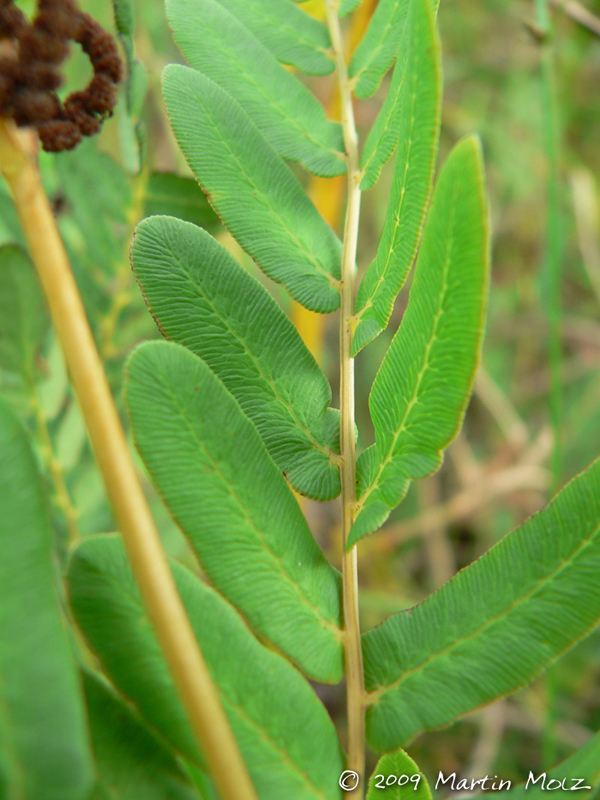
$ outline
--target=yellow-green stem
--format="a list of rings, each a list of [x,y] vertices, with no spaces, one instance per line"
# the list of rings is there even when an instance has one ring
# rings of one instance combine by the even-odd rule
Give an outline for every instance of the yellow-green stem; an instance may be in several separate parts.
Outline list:
[[[134,464],[104,370],[48,199],[42,185],[36,158],[37,144],[30,132],[18,131],[11,122],[0,120],[0,168],[10,188],[29,249],[45,294],[54,326],[59,339],[111,504],[145,605],[198,742],[222,800],[257,800],[257,796],[234,738],[215,686],[199,648],[179,595],[151,513],[138,479]]]
[[[67,523],[69,545],[73,546],[79,537],[77,511],[71,501],[65,482],[61,463],[55,456],[52,442],[48,428],[46,418],[36,388],[34,379],[30,376],[28,381],[30,390],[31,402],[42,445],[42,455],[48,466],[56,494],[56,502],[65,515]]]
[[[117,350],[114,340],[117,324],[121,311],[128,306],[132,299],[131,286],[133,277],[131,268],[129,264],[129,251],[130,241],[136,226],[142,217],[145,197],[150,175],[149,169],[145,166],[135,180],[131,205],[127,214],[127,224],[128,234],[121,258],[116,267],[116,287],[112,294],[109,310],[100,321],[100,350],[102,358],[106,360],[114,356]]]
[[[353,314],[354,282],[361,196],[359,185],[360,178],[358,144],[351,93],[338,14],[339,1],[326,0],[327,21],[335,57],[340,93],[342,125],[347,159],[348,196],[343,241],[341,275],[340,342],[340,402],[341,414],[340,425],[341,485],[343,548],[343,594],[347,691],[348,745],[348,769],[355,771],[360,777],[360,784],[350,797],[361,797],[365,763],[364,678],[358,604],[357,547],[347,552],[346,545],[353,522],[356,499],[355,452],[354,361],[351,355],[351,333],[350,322]]]

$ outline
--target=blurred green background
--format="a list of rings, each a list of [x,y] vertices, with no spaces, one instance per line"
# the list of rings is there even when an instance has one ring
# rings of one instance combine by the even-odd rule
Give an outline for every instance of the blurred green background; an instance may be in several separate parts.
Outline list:
[[[460,136],[478,131],[484,143],[493,227],[493,274],[483,365],[462,433],[449,450],[441,473],[415,485],[383,530],[360,546],[361,612],[365,629],[420,601],[526,517],[544,505],[554,491],[600,454],[600,37],[552,3],[550,35],[539,29],[534,0],[442,0],[439,15],[444,53],[445,89],[440,162]],[[124,361],[137,342],[160,336],[129,270],[128,247],[136,223],[148,213],[170,213],[206,226],[269,288],[287,311],[291,307],[283,289],[261,276],[215,219],[194,182],[170,132],[160,93],[160,72],[166,63],[182,60],[171,38],[161,0],[138,1],[130,81],[122,90],[119,108],[98,137],[70,153],[41,156],[42,170],[116,397],[120,396]],[[521,780],[581,746],[600,725],[600,633],[585,640],[528,689],[467,717],[450,729],[421,736],[408,750],[432,780],[439,771]],[[0,391],[14,402],[35,436],[53,498],[58,551],[66,559],[69,536],[113,529],[113,523],[57,344],[46,325],[39,352],[25,369],[13,371],[0,361]],[[361,448],[373,442],[366,401],[371,383],[407,302],[408,286],[397,301],[391,326],[357,358],[357,398]],[[364,270],[374,255],[385,212],[391,172],[389,163],[378,185],[364,197],[358,268]],[[303,503],[314,532],[334,564],[341,558],[338,503]],[[168,551],[193,566],[184,541],[148,481],[144,482]],[[337,390],[337,318],[326,319],[320,360]],[[0,186],[0,244],[23,241],[5,186]],[[387,89],[387,81],[373,98],[356,104],[357,122],[364,135],[373,121]],[[64,93],[84,85],[92,72],[81,53],[72,54]],[[343,731],[343,688],[317,687]],[[110,0],[86,0],[81,6],[114,32]],[[311,79],[311,86],[325,102],[332,88],[328,79]],[[587,0],[586,8],[600,24],[600,0]],[[30,12],[34,3],[18,3]],[[308,175],[295,171],[308,186]]]

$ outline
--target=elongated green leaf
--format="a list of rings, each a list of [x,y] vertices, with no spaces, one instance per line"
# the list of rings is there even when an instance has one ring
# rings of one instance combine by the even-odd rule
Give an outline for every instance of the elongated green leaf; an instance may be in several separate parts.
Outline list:
[[[220,224],[216,215],[195,180],[168,173],[157,173],[151,174],[145,194],[144,216],[167,215],[193,223],[211,231],[217,229]]]
[[[532,517],[416,608],[390,617],[383,625],[364,635],[365,676],[371,704],[367,717],[368,737],[375,749],[389,750],[406,743],[422,730],[443,726],[477,707],[524,686],[577,641],[590,632],[600,619],[600,584],[597,579],[600,562],[600,459],[563,489],[546,509]]]
[[[52,532],[42,480],[25,431],[6,403],[0,398],[0,575],[2,598],[0,606],[0,782],[5,800],[78,800],[88,795],[93,779],[91,756],[88,748],[84,708],[69,644],[60,615],[53,563]]]
[[[442,78],[441,61],[441,46],[434,17],[430,7],[430,0],[411,0],[403,29],[398,60],[395,66],[390,88],[382,108],[370,132],[361,155],[361,168],[364,174],[361,183],[361,189],[368,190],[376,183],[383,166],[391,156],[400,141],[398,159],[402,170],[409,171],[415,157],[413,147],[419,147],[422,138],[424,144],[417,151],[417,155],[422,151],[429,154],[429,159],[435,161],[441,113]]]
[[[321,22],[309,16],[288,0],[263,0],[259,3],[248,0],[219,0],[220,4],[234,16],[282,63],[292,65],[309,74],[324,75],[331,73],[334,69],[334,63],[328,54],[331,44],[326,26]]]
[[[511,800],[540,800],[547,796],[548,791],[558,790],[564,779],[564,790],[577,790],[577,796],[583,800],[598,794],[598,783],[600,779],[600,733],[597,733],[592,739],[568,758],[546,772],[530,773],[527,781],[510,788]],[[576,783],[577,778],[580,782]]]
[[[121,35],[128,36],[132,36],[134,31],[134,13],[133,0],[113,0],[113,9],[116,28]]]
[[[391,315],[395,298],[402,287],[415,257],[430,196],[438,142],[441,110],[441,83],[440,46],[428,0],[412,0],[402,45],[402,52],[395,69],[391,88],[386,103],[392,98],[392,108],[383,108],[372,130],[363,154],[365,175],[362,188],[368,188],[374,184],[384,163],[399,143],[392,183],[392,189],[383,232],[375,259],[367,270],[358,290],[356,305],[357,324],[352,343],[353,356],[385,328]]]
[[[138,227],[131,251],[133,267],[151,311],[165,336],[186,346],[204,359],[238,401],[244,411],[256,425],[272,457],[297,491],[320,500],[332,499],[340,492],[339,468],[335,465],[335,453],[339,453],[339,412],[330,409],[331,390],[328,382],[292,324],[263,286],[238,265],[234,258],[208,234],[195,226],[167,217],[156,217],[146,220]]]
[[[373,94],[377,89],[384,75],[391,65],[396,57],[406,18],[411,0],[380,0],[364,37],[354,55],[349,66],[349,76],[357,81],[353,92],[360,98],[366,98]]]
[[[45,357],[48,374],[39,384],[36,391],[38,392],[40,401],[46,420],[55,420],[64,408],[68,400],[69,380],[63,354],[60,345],[55,336],[52,336]]]
[[[8,371],[29,375],[34,367],[35,359],[49,326],[49,322],[42,296],[35,274],[27,256],[20,248],[12,245],[7,245],[0,248],[0,367]]]
[[[224,90],[196,71],[177,65],[169,65],[163,75],[163,91],[173,130],[186,158],[213,207],[241,245],[270,277],[284,284],[297,301],[311,310],[326,313],[339,308],[339,290],[341,243],[320,215],[288,168],[265,141],[241,108]]]
[[[369,782],[369,786],[366,800],[375,800],[381,796],[389,800],[404,800],[408,795],[415,800],[431,800],[431,792],[426,779],[414,761],[402,750],[397,750],[381,757]]]
[[[237,101],[265,139],[281,157],[302,163],[309,171],[325,176],[343,174],[346,170],[342,132],[339,124],[327,120],[323,108],[305,86],[295,76],[285,69],[255,36],[218,0],[167,0],[167,12],[177,43],[189,64],[215,82]],[[309,19],[303,11],[294,7],[288,0],[283,1],[301,17]],[[273,0],[284,11],[282,0]],[[241,0],[235,0],[235,4],[245,5]]]
[[[130,359],[127,378],[127,398],[136,444],[171,513],[189,539],[211,583],[243,613],[251,625],[317,681],[338,681],[342,670],[339,575],[326,561],[281,473],[268,454],[258,432],[233,397],[204,362],[185,348],[170,343],[154,342],[139,347]]]
[[[145,71],[139,62],[133,62],[124,91],[125,102],[117,105],[117,120],[122,167],[131,175],[139,175],[141,166],[141,157],[145,148],[146,134],[145,123],[136,121],[133,111],[141,100],[142,104],[145,96],[141,96],[141,92],[145,93],[147,88]]]
[[[175,579],[210,671],[219,689],[224,707],[261,800],[339,798],[338,779],[342,769],[342,758],[335,731],[326,711],[307,682],[286,660],[261,645],[252,635],[232,607],[186,568],[172,561]],[[77,622],[114,683],[137,707],[141,714],[184,756],[198,764],[200,759],[192,733],[160,652],[155,636],[147,620],[121,544],[117,538],[104,535],[87,539],[76,550],[71,561],[68,578],[70,599]],[[249,568],[246,580],[254,578]]]
[[[424,477],[440,467],[445,448],[458,432],[471,391],[482,342],[488,280],[488,225],[480,149],[476,138],[467,138],[457,145],[449,157],[439,177],[424,233],[407,310],[382,364],[372,388],[369,401],[377,441],[360,456],[357,465],[360,510],[349,537],[349,546],[381,525],[391,511],[404,497],[410,480]]]
[[[140,61],[134,60],[130,66],[130,73],[128,77],[127,92],[127,103],[129,115],[132,120],[133,125],[137,124],[136,121],[142,113],[144,103],[148,89],[148,78],[146,70]]]
[[[420,75],[409,70],[410,56],[418,53],[417,43],[412,41],[410,20],[415,15],[411,12],[416,4],[411,1],[409,14],[407,15],[401,40],[400,54],[395,64],[390,87],[380,111],[369,133],[360,157],[360,165],[363,176],[359,187],[365,192],[375,185],[385,164],[395,151],[398,141],[404,141],[405,137],[401,137],[399,127],[402,123],[406,126],[411,117],[415,117],[415,109],[411,107],[414,89]],[[403,104],[406,110],[400,110]]]
[[[85,671],[83,675],[92,743],[97,769],[98,781],[93,798],[108,798],[117,800],[198,800],[199,794],[185,775],[171,752],[95,674]]]

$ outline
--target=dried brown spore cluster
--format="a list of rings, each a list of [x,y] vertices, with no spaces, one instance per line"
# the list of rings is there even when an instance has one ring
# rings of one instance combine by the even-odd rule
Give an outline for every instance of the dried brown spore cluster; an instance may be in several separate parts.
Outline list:
[[[44,150],[54,152],[71,149],[79,143],[83,136],[91,136],[99,131],[103,120],[112,114],[116,101],[116,87],[122,76],[122,65],[114,39],[89,15],[81,11],[74,0],[39,0],[36,17],[31,25],[12,0],[0,0],[0,39],[12,41],[14,52],[0,57],[0,115],[14,118],[18,126],[36,127]],[[68,54],[70,41],[78,42],[89,58],[94,71],[93,78],[84,90],[71,93],[63,104],[56,92],[64,80],[59,68]]]

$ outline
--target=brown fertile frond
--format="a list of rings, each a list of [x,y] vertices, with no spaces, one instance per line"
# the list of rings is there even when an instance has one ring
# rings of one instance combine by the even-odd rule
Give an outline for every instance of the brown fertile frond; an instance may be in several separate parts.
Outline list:
[[[14,45],[14,53],[0,56],[0,115],[13,118],[18,126],[36,127],[44,150],[54,152],[74,148],[84,136],[91,136],[99,132],[103,120],[112,114],[116,101],[116,88],[122,77],[122,65],[114,39],[88,14],[81,12],[74,0],[39,0],[37,14],[31,25],[12,0],[0,0],[0,39],[11,40]],[[89,58],[95,74],[84,90],[70,93],[63,105],[56,92],[64,80],[59,68],[68,54],[70,40],[77,42]]]

